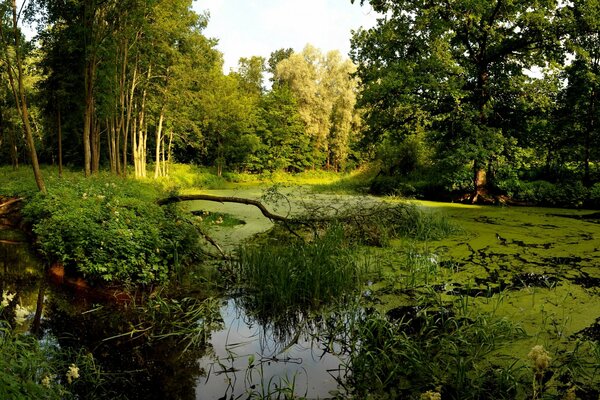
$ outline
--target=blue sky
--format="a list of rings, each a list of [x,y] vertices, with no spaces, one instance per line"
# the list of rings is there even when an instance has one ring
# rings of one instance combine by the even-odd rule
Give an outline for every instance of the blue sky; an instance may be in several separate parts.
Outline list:
[[[196,0],[193,7],[198,13],[208,9],[211,17],[204,35],[219,39],[218,49],[223,53],[225,62],[224,71],[228,72],[232,68],[236,68],[239,57],[262,56],[268,58],[271,52],[277,49],[291,47],[300,52],[306,44],[310,43],[324,52],[337,49],[346,57],[350,48],[351,30],[363,26],[368,28],[374,25],[377,16],[367,4],[361,8],[358,0],[353,4],[348,0]]]

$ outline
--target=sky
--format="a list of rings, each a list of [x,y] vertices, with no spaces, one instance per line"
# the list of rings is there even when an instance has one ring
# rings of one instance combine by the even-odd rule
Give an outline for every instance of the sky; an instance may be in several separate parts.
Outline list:
[[[338,49],[346,58],[350,49],[351,30],[356,29],[361,26],[368,28],[375,24],[377,16],[367,3],[361,7],[358,0],[353,4],[348,0],[196,0],[193,7],[196,12],[208,11],[210,15],[208,26],[204,31],[205,36],[219,39],[218,49],[224,54],[224,72],[228,73],[232,68],[236,69],[240,57],[262,56],[267,59],[272,51],[282,48],[292,48],[299,53],[306,44],[310,43],[324,52]]]

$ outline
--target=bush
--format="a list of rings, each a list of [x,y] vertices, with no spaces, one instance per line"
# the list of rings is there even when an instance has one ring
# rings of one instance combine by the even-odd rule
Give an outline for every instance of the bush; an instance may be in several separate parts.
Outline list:
[[[94,280],[142,283],[165,282],[170,271],[180,263],[189,261],[194,258],[197,247],[197,233],[189,217],[179,212],[176,206],[160,207],[154,202],[159,193],[141,183],[119,180],[119,185],[107,178],[91,178],[91,179],[60,182],[50,187],[48,195],[36,194],[23,209],[23,214],[36,236],[39,249],[51,262],[58,261]]]
[[[600,208],[600,183],[595,183],[589,190],[589,198],[588,205],[591,207],[596,208]]]
[[[581,182],[577,181],[570,183],[561,182],[559,183],[553,183],[545,181],[539,181],[527,182],[521,181],[511,183],[510,189],[514,194],[514,199],[544,206],[572,206],[579,207],[583,205],[590,193],[586,187]]]

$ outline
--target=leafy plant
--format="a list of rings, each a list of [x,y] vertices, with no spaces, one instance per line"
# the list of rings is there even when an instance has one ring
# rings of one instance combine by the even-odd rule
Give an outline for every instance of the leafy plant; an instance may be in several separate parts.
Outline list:
[[[39,250],[51,261],[58,261],[96,281],[107,281],[130,282],[146,284],[166,281],[171,271],[180,263],[191,262],[197,255],[197,233],[190,216],[184,215],[176,206],[160,207],[154,202],[159,192],[145,184],[100,177],[96,179],[75,179],[56,182],[50,186],[48,195],[35,195],[23,209],[23,214],[35,233]]]

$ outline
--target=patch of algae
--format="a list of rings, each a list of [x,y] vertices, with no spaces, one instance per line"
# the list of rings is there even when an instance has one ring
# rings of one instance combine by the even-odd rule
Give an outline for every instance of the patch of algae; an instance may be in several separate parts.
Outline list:
[[[403,276],[410,274],[411,264],[401,255],[417,249],[425,258],[433,256],[434,278],[429,277],[429,296],[432,290],[456,312],[465,313],[457,308],[457,304],[469,304],[468,315],[484,314],[509,320],[523,331],[523,336],[501,346],[495,353],[497,360],[504,360],[510,365],[515,359],[522,360],[519,365],[527,366],[527,354],[533,346],[541,344],[557,359],[557,365],[567,362],[568,356],[577,353],[577,357],[588,358],[590,354],[584,350],[591,340],[599,340],[598,336],[590,336],[589,332],[600,332],[600,225],[580,217],[593,211],[538,208],[471,206],[429,202],[416,202],[423,209],[444,213],[454,223],[463,228],[461,233],[442,240],[416,244],[398,240],[393,242],[391,248],[380,251],[382,271],[381,294],[375,293],[377,308],[384,311],[413,302],[425,293],[426,285],[409,288]],[[600,384],[595,377],[593,385]]]

